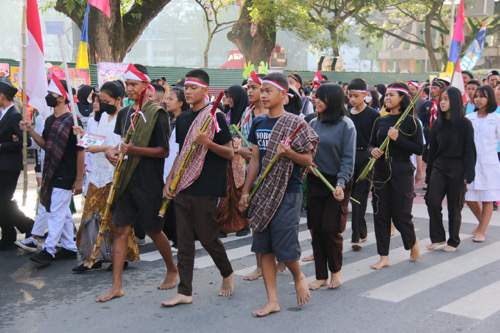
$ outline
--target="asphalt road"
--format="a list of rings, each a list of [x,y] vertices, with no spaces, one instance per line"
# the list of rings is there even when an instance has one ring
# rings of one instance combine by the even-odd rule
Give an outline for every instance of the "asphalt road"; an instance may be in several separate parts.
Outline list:
[[[236,273],[234,296],[225,298],[217,296],[222,278],[207,253],[197,245],[194,279],[194,304],[162,309],[160,303],[175,295],[176,290],[160,291],[155,288],[163,281],[166,269],[151,241],[140,248],[142,261],[131,263],[124,275],[125,296],[106,303],[94,303],[95,297],[106,291],[111,285],[111,274],[104,269],[74,275],[71,270],[77,263],[73,261],[57,261],[49,267],[38,269],[29,259],[29,254],[22,250],[0,252],[0,332],[290,332],[498,332],[500,325],[500,212],[495,212],[485,242],[481,244],[472,243],[470,232],[476,223],[468,208],[463,208],[462,243],[456,253],[423,250],[428,242],[428,219],[424,204],[415,204],[414,211],[416,232],[421,241],[422,257],[417,263],[409,263],[409,251],[404,251],[398,232],[391,240],[390,267],[375,272],[368,267],[377,260],[371,211],[367,214],[369,227],[369,238],[362,250],[355,252],[350,249],[350,227],[344,232],[344,262],[342,271],[343,285],[336,290],[321,289],[312,293],[312,300],[303,308],[297,307],[291,274],[287,271],[278,276],[278,293],[281,311],[264,318],[253,318],[251,312],[261,307],[267,301],[263,280],[244,281],[242,276],[256,263],[250,250],[251,236],[237,237],[232,235],[223,240]],[[311,252],[310,237],[303,218],[299,229],[303,256]],[[314,263],[302,264],[303,273],[310,279],[314,279]],[[34,200],[31,188],[28,206]]]

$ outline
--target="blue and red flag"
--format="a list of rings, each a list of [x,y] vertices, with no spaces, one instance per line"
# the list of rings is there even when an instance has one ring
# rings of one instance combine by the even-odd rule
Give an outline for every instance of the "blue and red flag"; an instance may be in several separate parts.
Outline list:
[[[464,4],[464,0],[461,0],[460,4],[455,23],[454,31],[453,36],[450,47],[449,57],[448,62],[446,68],[446,73],[453,73],[454,71],[455,64],[457,64],[461,47],[460,43],[465,44],[464,34],[463,30],[463,26],[465,22]]]
[[[462,59],[460,65],[462,71],[469,70],[469,71],[473,69],[482,55],[484,44],[486,32],[487,21],[485,21],[479,32],[469,48]]]

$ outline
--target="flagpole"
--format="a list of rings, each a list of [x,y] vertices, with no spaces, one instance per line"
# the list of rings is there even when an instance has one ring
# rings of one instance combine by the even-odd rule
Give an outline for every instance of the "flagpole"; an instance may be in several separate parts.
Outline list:
[[[62,42],[62,36],[58,33],[58,38],[61,52],[62,62],[65,68],[65,70],[66,82],[68,91],[67,91],[72,111],[74,126],[78,126],[77,117],[77,113],[76,115],[77,110],[76,107],[77,107],[74,101],[74,97],[70,80],[70,77],[69,68],[66,61]],[[80,141],[80,136],[78,133],[77,137],[77,141]]]
[[[27,25],[27,2],[24,2],[23,6],[22,23],[22,75],[21,81],[22,91],[22,110],[21,110],[23,122],[25,122],[27,117],[27,109],[26,86],[26,68],[27,54],[26,50],[27,44],[27,37],[26,33]],[[23,185],[22,206],[24,207],[26,204],[27,195],[28,179],[28,172],[27,149],[27,131],[23,131],[23,143],[22,147],[23,163]]]

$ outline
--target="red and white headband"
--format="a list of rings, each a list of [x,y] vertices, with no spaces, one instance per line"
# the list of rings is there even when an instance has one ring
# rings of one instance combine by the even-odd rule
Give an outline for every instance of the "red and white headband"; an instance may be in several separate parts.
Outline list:
[[[138,81],[147,82],[149,83],[151,81],[148,75],[145,74],[139,71],[133,64],[129,64],[125,73],[124,78],[125,79],[135,80]]]
[[[281,90],[287,91],[287,89],[275,81],[271,80],[261,80],[262,84],[264,83],[268,83],[275,86],[276,87]]]
[[[48,87],[47,91],[50,92],[57,94],[61,96],[65,97],[66,100],[69,100],[68,95],[62,84],[58,78],[53,74],[52,73],[52,78]]]
[[[257,84],[261,85],[262,83],[260,79],[255,72],[256,71],[252,71],[249,76],[248,81],[252,81],[256,83]]]
[[[192,79],[186,79],[184,83],[184,85],[188,84],[192,84],[195,85],[205,88],[209,87],[208,86],[208,85],[200,81]]]
[[[347,90],[350,92],[354,92],[365,93],[368,91],[366,90],[362,90],[352,89]]]
[[[398,87],[389,87],[388,86],[387,91],[396,91],[404,93],[408,95],[409,95],[409,91],[407,89]]]
[[[417,88],[418,89],[420,88],[419,84],[415,81],[409,81],[408,84],[408,86],[412,86]]]

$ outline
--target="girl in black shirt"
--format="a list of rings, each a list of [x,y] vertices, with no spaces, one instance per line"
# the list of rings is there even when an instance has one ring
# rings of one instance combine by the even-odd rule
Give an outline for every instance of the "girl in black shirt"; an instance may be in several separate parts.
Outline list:
[[[446,194],[449,214],[449,235],[448,244],[443,250],[447,252],[455,252],[460,242],[459,234],[461,222],[461,213],[465,200],[466,185],[474,180],[475,174],[476,152],[474,142],[474,133],[471,121],[464,117],[464,111],[461,91],[454,87],[449,87],[441,93],[439,102],[438,119],[431,128],[430,139],[430,146],[426,176],[426,181],[428,188],[425,198],[430,220],[430,233],[431,243],[426,246],[429,250],[433,250],[440,245],[445,244],[445,232],[442,219],[442,202]]]
[[[391,218],[401,235],[406,250],[411,250],[410,261],[416,261],[419,257],[419,247],[414,228],[411,211],[415,195],[414,190],[414,167],[410,160],[412,154],[421,155],[423,148],[422,129],[420,123],[411,115],[407,116],[397,131],[393,127],[410,103],[410,99],[407,84],[396,82],[388,86],[384,101],[387,109],[391,114],[377,119],[374,124],[370,141],[370,147],[379,147],[388,135],[390,138],[389,143],[383,152],[378,148],[371,149],[371,155],[378,159],[374,166],[373,187],[373,203],[375,232],[377,243],[377,251],[381,259],[375,264],[371,265],[371,269],[379,269],[390,265],[388,256],[389,250],[391,227]]]

